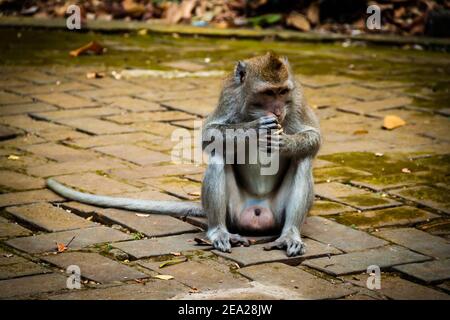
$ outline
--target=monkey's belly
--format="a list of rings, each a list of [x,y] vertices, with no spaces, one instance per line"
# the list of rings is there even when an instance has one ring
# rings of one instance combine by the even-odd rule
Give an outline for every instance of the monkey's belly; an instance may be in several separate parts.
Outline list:
[[[234,165],[236,176],[238,183],[242,186],[244,190],[253,195],[259,197],[263,197],[267,196],[273,192],[279,186],[283,179],[286,171],[288,167],[289,160],[284,158],[280,158],[279,167],[276,173],[272,175],[262,175],[261,172],[262,172],[260,164],[250,164]]]

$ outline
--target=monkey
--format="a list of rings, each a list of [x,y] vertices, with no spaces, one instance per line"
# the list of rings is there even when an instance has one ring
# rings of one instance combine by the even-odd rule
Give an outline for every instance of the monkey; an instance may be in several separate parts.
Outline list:
[[[264,246],[264,250],[285,249],[287,256],[295,256],[304,254],[306,249],[301,237],[301,228],[314,200],[312,163],[319,150],[321,143],[321,136],[318,119],[307,104],[300,85],[296,81],[291,67],[287,58],[268,51],[267,54],[236,62],[233,72],[226,76],[216,109],[205,119],[202,130],[202,148],[209,158],[202,182],[201,195],[201,203],[191,202],[141,200],[94,195],[75,191],[51,179],[47,179],[47,187],[66,198],[102,207],[111,207],[157,214],[167,214],[175,216],[206,216],[208,221],[207,237],[215,249],[224,252],[230,252],[233,245],[250,245],[247,235],[277,235],[276,239]],[[278,158],[278,169],[272,174],[261,175],[261,163],[230,163],[225,159],[228,152],[235,151],[234,147],[230,148],[227,139],[245,141],[246,130],[257,130],[258,148],[262,151],[276,154]],[[222,151],[209,149],[211,140],[212,132],[221,134],[225,146]],[[234,130],[231,138],[225,133]]]

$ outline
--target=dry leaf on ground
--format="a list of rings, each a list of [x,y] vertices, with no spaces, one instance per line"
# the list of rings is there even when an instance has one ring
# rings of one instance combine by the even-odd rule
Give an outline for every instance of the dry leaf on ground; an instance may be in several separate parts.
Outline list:
[[[183,258],[173,259],[169,260],[164,262],[159,265],[159,268],[163,268],[169,266],[174,265],[185,262],[188,260],[186,257],[181,257]]]
[[[174,279],[174,277],[170,275],[156,275],[152,277],[155,278],[163,280],[169,280]]]
[[[288,16],[286,21],[287,25],[291,26],[299,30],[304,31],[308,31],[311,29],[310,24],[306,17],[304,15],[294,12]]]
[[[383,128],[390,130],[400,127],[405,125],[406,123],[403,119],[395,115],[388,115],[384,117],[383,124]]]
[[[98,55],[103,53],[105,49],[103,46],[98,43],[94,41],[93,41],[77,49],[70,51],[70,53],[69,54],[74,57],[78,57],[78,56],[83,54],[90,53],[96,54]]]

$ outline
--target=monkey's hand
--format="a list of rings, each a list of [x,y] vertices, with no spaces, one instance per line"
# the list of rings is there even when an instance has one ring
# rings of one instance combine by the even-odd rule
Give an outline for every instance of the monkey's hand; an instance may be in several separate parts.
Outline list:
[[[237,245],[241,244],[245,246],[249,246],[250,244],[249,240],[243,237],[238,234],[230,234],[227,230],[218,227],[208,232],[208,237],[212,244],[214,248],[223,252],[231,252],[231,245]]]
[[[264,133],[260,134],[258,141],[259,150],[267,153],[282,152],[289,141],[289,136],[283,133],[281,128],[280,130],[270,130],[273,132],[268,133]]]
[[[300,235],[296,227],[295,230],[291,230],[287,232],[283,232],[279,238],[272,242],[268,244],[264,247],[265,250],[282,249],[286,248],[287,256],[291,256],[304,255],[306,248],[306,246],[301,239]]]

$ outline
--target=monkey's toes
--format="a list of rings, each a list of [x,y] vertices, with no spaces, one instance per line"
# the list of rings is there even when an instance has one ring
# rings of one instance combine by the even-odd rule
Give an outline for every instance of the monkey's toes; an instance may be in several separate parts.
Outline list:
[[[246,238],[241,236],[238,234],[230,234],[230,242],[234,245],[242,244],[243,245],[246,247],[247,247],[250,245],[250,241]]]
[[[291,257],[295,256],[302,255],[306,252],[306,248],[304,243],[301,241],[292,241],[287,247],[286,253],[287,251],[287,256]]]

